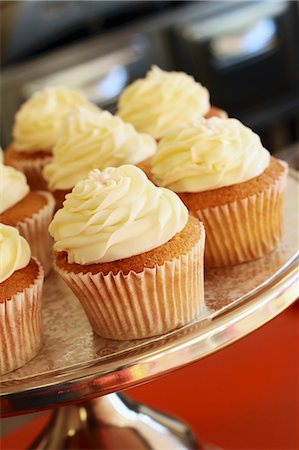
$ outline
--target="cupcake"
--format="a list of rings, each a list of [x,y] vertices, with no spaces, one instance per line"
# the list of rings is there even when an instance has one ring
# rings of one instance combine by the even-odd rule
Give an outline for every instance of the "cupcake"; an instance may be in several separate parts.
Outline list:
[[[55,241],[56,261],[56,269],[78,298],[84,309],[95,332],[103,337],[120,340],[139,339],[162,334],[181,326],[199,317],[204,306],[203,287],[203,255],[205,234],[202,224],[189,214],[178,196],[169,190],[155,187],[147,178],[143,171],[134,166],[126,165],[116,168],[107,168],[102,172],[96,169],[89,174],[88,178],[77,183],[71,193],[67,195],[63,208],[56,213],[49,229]]]
[[[0,280],[0,376],[22,366],[34,357],[40,349],[42,344],[41,319],[41,301],[43,282],[43,271],[41,266],[37,260],[31,257],[30,247],[24,238],[20,236],[19,232],[16,228],[0,224],[0,251],[1,255]]]
[[[235,119],[226,119],[212,118],[207,120],[203,119],[191,125],[181,126],[171,131],[160,141],[156,155],[152,158],[152,180],[159,186],[166,187],[176,192],[192,214],[204,223],[207,235],[205,254],[205,263],[210,267],[234,265],[261,257],[275,248],[282,239],[283,207],[285,189],[287,177],[287,164],[273,157],[262,145],[259,136]]]
[[[137,133],[133,126],[122,121],[119,117],[115,117],[107,111],[97,112],[90,111],[83,108],[80,108],[68,114],[60,137],[53,151],[54,156],[53,161],[44,168],[44,176],[48,183],[49,188],[53,193],[56,199],[57,210],[62,204],[66,194],[70,192],[77,182],[87,177],[90,171],[95,168],[102,169],[112,166],[116,167],[125,164],[136,164],[145,169],[148,159],[156,152],[156,142],[150,135]]]
[[[225,118],[227,114],[223,111],[210,105],[209,94],[208,90],[199,83],[195,81],[193,77],[181,72],[167,72],[160,69],[156,66],[153,66],[144,79],[138,79],[128,86],[122,93],[119,98],[118,107],[118,115],[125,121],[133,124],[137,131],[147,133],[159,140],[172,128],[182,124],[189,123],[206,115],[218,115]]]
[[[64,87],[53,87],[42,90],[36,93],[20,107],[16,115],[13,130],[13,142],[8,148],[5,156],[6,163],[23,172],[26,176],[31,189],[48,189],[42,174],[42,170],[45,164],[50,163],[52,156],[52,150],[57,140],[63,119],[68,112],[78,106],[84,106],[93,109],[97,109],[95,105],[90,104],[82,93],[77,90]]]
[[[31,191],[27,183],[25,175],[12,167],[0,164],[0,176],[1,180],[0,187],[0,209],[1,223],[12,226],[17,228],[22,236],[27,240],[31,248],[32,255],[36,257],[43,266],[46,275],[51,268],[53,260],[52,241],[48,231],[48,227],[53,215],[55,203],[53,196],[49,192],[43,191]]]

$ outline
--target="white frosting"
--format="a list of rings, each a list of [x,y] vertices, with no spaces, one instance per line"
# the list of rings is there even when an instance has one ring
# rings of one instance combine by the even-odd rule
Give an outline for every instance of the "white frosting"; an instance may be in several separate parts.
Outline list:
[[[118,115],[124,120],[133,124],[138,131],[147,133],[159,140],[168,131],[172,128],[180,124],[189,123],[205,115],[210,110],[209,94],[208,90],[190,76],[182,72],[166,72],[155,66],[147,73],[146,78],[137,80],[127,87],[120,96],[118,106]]]
[[[77,107],[83,106],[92,110],[97,110],[96,106],[88,102],[85,96],[81,91],[64,87],[50,87],[36,93],[20,107],[15,117],[15,121],[13,129],[13,147],[18,151],[28,152],[43,151],[51,151],[55,144],[58,138],[63,120],[70,111]]]
[[[157,152],[152,161],[152,168],[153,180],[157,185],[166,187],[177,192],[199,192],[214,189],[247,181],[261,174],[269,164],[270,154],[262,145],[259,136],[236,119],[222,119],[214,117],[209,119],[203,119],[191,125],[178,127],[167,134],[159,143]]]
[[[63,131],[53,151],[54,158],[50,164],[45,167],[44,175],[51,190],[64,189],[70,189],[80,180],[86,178],[90,171],[95,168],[102,169],[112,166],[119,166],[125,164],[136,164],[152,156],[156,150],[156,141],[150,136],[145,134],[137,133],[133,126],[124,122],[119,118],[114,116],[107,111],[96,113],[81,108],[68,115]]]
[[[89,264],[113,261],[133,256],[148,251],[165,243],[184,228],[188,219],[188,211],[177,195],[166,189],[155,187],[141,170],[135,166],[125,165],[118,168],[107,168],[102,172],[94,169],[85,180],[78,182],[72,192],[67,195],[62,209],[57,212],[49,228],[50,233],[56,242],[53,248],[58,252],[67,251],[68,263]]]
[[[23,199],[28,193],[30,189],[29,188],[25,175],[21,172],[9,166],[6,166],[0,163],[0,213],[2,213]]]
[[[16,228],[6,225],[0,223],[0,252],[1,256],[0,273],[0,283],[4,282],[7,279],[16,271],[26,267],[29,263],[31,256],[30,246],[25,239],[21,236]]]

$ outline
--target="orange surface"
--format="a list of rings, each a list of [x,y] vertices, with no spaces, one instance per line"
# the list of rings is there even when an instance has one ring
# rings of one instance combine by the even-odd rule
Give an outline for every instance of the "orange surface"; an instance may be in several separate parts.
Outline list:
[[[299,324],[299,301],[295,305],[263,327],[235,344],[188,367],[175,372],[148,384],[126,391],[132,398],[181,418],[191,426],[195,432],[205,440],[214,443],[224,449],[275,450],[299,450],[299,342],[298,338]],[[1,450],[25,449],[46,421],[49,413],[45,413],[43,416],[24,426],[2,439]]]

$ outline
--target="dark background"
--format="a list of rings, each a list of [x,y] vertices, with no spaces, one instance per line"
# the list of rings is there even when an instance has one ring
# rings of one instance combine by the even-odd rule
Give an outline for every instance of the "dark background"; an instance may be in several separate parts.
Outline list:
[[[190,1],[148,1],[33,1],[1,2],[1,39],[2,61],[1,92],[1,143],[4,148],[9,142],[14,113],[19,106],[31,93],[47,84],[64,84],[73,85],[85,90],[89,98],[105,108],[114,110],[116,97],[124,86],[138,77],[143,76],[153,63],[165,69],[183,70],[191,74],[209,89],[213,104],[227,110],[230,116],[237,117],[260,134],[265,146],[274,153],[298,141],[299,117],[299,3],[295,1]]]

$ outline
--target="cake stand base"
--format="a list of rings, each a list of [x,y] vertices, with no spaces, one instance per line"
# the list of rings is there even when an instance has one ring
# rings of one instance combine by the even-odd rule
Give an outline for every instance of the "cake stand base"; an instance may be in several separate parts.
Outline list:
[[[213,447],[198,444],[189,428],[181,422],[146,406],[137,403],[122,394],[113,393],[93,400],[56,409],[47,425],[29,448],[37,450],[56,449],[62,450],[67,449],[136,450],[145,450],[208,449],[212,450]]]

